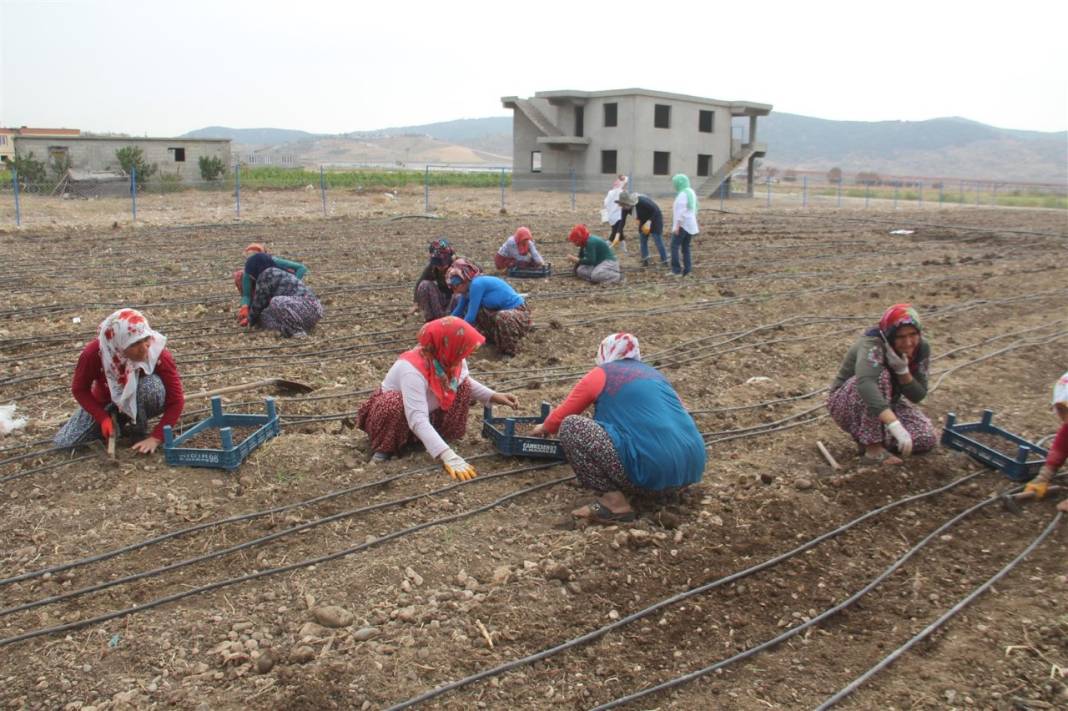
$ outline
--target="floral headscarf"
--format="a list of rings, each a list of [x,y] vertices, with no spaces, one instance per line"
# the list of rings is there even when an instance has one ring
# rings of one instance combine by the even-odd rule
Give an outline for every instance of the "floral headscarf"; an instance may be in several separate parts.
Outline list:
[[[585,247],[590,236],[588,228],[583,224],[578,224],[573,227],[568,237],[568,241],[580,247]]]
[[[1054,387],[1052,402],[1053,405],[1062,404],[1068,405],[1068,372],[1066,372],[1058,381]]]
[[[452,264],[455,253],[447,239],[443,238],[439,238],[430,243],[429,247],[430,263],[436,266],[446,268]]]
[[[679,193],[686,193],[688,208],[692,211],[697,212],[697,201],[696,194],[690,185],[689,178],[684,174],[680,173],[673,176],[672,180],[674,189]]]
[[[133,309],[123,309],[110,314],[100,325],[98,338],[102,366],[112,399],[120,411],[135,420],[137,416],[137,391],[140,371],[151,375],[166,344],[166,337],[151,329],[143,314]],[[153,338],[145,362],[134,362],[125,357],[124,352],[126,348],[149,337]]]
[[[624,175],[619,175],[615,181],[614,181],[611,190],[620,190],[624,188],[628,182],[628,177]]]
[[[884,313],[879,323],[879,329],[889,341],[892,341],[898,329],[903,326],[913,326],[922,333],[923,328],[918,313],[912,305],[907,303],[901,303],[889,307]]]
[[[600,344],[596,358],[596,364],[600,365],[622,359],[628,359],[641,360],[641,356],[638,339],[633,335],[625,332],[618,332],[605,338]]]
[[[526,226],[521,226],[516,231],[514,237],[518,251],[521,255],[525,255],[529,253],[532,236],[531,231]]]
[[[414,365],[426,378],[430,388],[438,400],[442,410],[448,410],[454,402],[461,383],[459,379],[464,360],[485,342],[485,337],[463,319],[448,316],[425,323],[418,333],[419,346],[403,353],[400,358]]]
[[[446,283],[451,287],[458,286],[464,282],[468,282],[482,273],[480,268],[477,265],[462,257],[454,259],[446,274]]]

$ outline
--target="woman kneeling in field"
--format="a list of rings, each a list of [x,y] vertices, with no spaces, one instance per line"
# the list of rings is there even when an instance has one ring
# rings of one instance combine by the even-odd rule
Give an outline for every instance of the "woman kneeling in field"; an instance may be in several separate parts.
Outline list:
[[[238,319],[242,326],[247,325],[250,304],[255,288],[255,279],[250,276],[246,270],[243,268],[233,273],[234,283],[241,295]],[[303,280],[308,271],[304,264],[269,254],[264,246],[259,243],[251,243],[245,248],[244,253],[246,260],[254,254],[267,254],[271,259],[271,266],[287,271],[295,275],[297,279]]]
[[[497,277],[484,275],[478,267],[462,258],[457,258],[447,273],[447,279],[451,288],[459,296],[451,315],[461,317],[468,323],[478,328],[502,355],[513,356],[518,352],[520,342],[531,329],[533,324],[531,314],[522,296],[507,282]]]
[[[538,252],[529,228],[522,226],[502,244],[494,258],[495,266],[498,271],[505,271],[512,267],[518,267],[526,269],[541,268],[546,264]]]
[[[284,337],[306,337],[323,316],[323,308],[315,294],[294,274],[275,266],[273,258],[266,254],[257,253],[249,256],[245,266],[245,274],[254,281],[255,286],[246,320],[242,318],[241,325],[255,326],[277,331]]]
[[[142,314],[134,309],[123,309],[113,313],[101,323],[98,337],[85,346],[78,360],[71,390],[80,407],[52,440],[57,447],[71,447],[99,438],[107,439],[120,434],[113,429],[112,413],[116,413],[122,434],[140,438],[131,448],[143,454],[153,453],[163,440],[163,426],[177,424],[184,405],[183,387],[173,356],[165,347],[167,339],[152,329]],[[162,415],[156,427],[146,436],[148,419]]]
[[[454,479],[465,480],[477,476],[475,469],[449,447],[445,439],[461,439],[466,431],[468,410],[472,399],[484,404],[491,403],[519,407],[514,395],[497,393],[469,376],[467,358],[486,340],[475,328],[462,320],[449,316],[426,323],[418,334],[418,346],[400,355],[388,372],[380,387],[358,410],[357,425],[369,436],[374,462],[383,462],[398,454],[404,446],[418,439],[433,458],[441,460],[444,470]]]
[[[579,381],[565,400],[532,433],[538,436],[559,432],[560,443],[581,485],[597,492],[597,499],[571,513],[575,516],[599,523],[627,522],[635,519],[634,500],[641,499],[657,503],[684,488],[701,480],[706,462],[705,445],[695,423],[672,386],[658,370],[642,362],[637,338],[628,333],[616,333],[602,340],[596,358],[597,366]],[[590,405],[594,406],[592,419],[581,415]]]

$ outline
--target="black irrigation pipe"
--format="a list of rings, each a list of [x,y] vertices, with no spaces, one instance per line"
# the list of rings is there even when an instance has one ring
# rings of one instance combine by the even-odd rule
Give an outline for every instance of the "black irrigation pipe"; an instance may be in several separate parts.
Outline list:
[[[27,476],[36,474],[65,466],[86,460],[97,458],[99,454],[89,454],[33,468],[2,477],[0,477],[0,484],[19,479]]]
[[[852,693],[870,678],[882,670],[942,626],[959,612],[1010,572],[1048,538],[1056,528],[1063,517],[1063,513],[1058,511],[1042,532],[1022,551],[1011,561],[985,582],[959,601],[951,608],[907,642],[825,701],[816,710],[823,711],[833,706]]]
[[[292,526],[270,534],[200,555],[180,560],[152,569],[135,573],[59,594],[0,609],[0,617],[78,597],[112,587],[162,575],[172,571],[225,556],[279,539],[297,533],[358,515],[406,504],[452,490],[458,487],[471,485],[521,473],[556,466],[559,462],[551,462],[488,474],[468,481],[453,483],[444,487],[392,500],[340,512]]]
[[[505,495],[485,505],[395,531],[373,540],[332,553],[279,567],[262,570],[222,580],[162,597],[126,608],[65,624],[31,630],[11,637],[0,639],[0,647],[38,637],[72,631],[107,621],[127,616],[186,598],[267,576],[271,576],[323,563],[347,556],[426,529],[470,517],[500,506],[518,497],[574,479],[572,475],[527,487]],[[453,486],[459,486],[471,482],[460,482]]]
[[[829,608],[807,621],[789,629],[773,638],[764,641],[726,659],[634,693],[595,707],[590,711],[601,711],[618,707],[656,693],[680,686],[717,670],[746,659],[777,645],[816,625],[855,603],[862,597],[877,587],[887,578],[899,569],[929,543],[942,533],[977,511],[1000,500],[1001,495],[997,494],[989,497],[966,509],[944,523],[926,536],[866,585],[841,602]],[[1018,491],[1023,487],[1015,487],[1012,491]]]
[[[545,659],[560,653],[596,640],[608,633],[631,623],[649,616],[665,608],[773,567],[842,534],[863,522],[897,507],[946,492],[983,474],[977,471],[940,487],[902,498],[867,512],[786,552],[744,569],[663,599],[653,604],[594,630],[528,656],[505,663],[438,687],[390,707],[385,711],[399,711],[423,703],[446,693]]]

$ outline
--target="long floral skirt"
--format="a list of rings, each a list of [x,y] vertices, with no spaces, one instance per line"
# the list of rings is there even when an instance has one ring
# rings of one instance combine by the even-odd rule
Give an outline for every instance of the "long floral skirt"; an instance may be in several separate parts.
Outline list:
[[[896,448],[896,443],[877,416],[871,415],[856,386],[856,379],[854,375],[828,396],[827,405],[832,419],[860,445],[882,444],[889,449]],[[890,407],[913,439],[913,452],[918,453],[932,450],[938,442],[938,435],[932,422],[919,408],[903,398]],[[879,382],[881,392],[889,401],[891,396],[890,371],[884,371]]]
[[[399,391],[384,391],[379,388],[359,409],[357,415],[357,426],[368,434],[372,451],[396,454],[405,446],[417,441],[415,434],[409,429],[404,409],[403,397]],[[457,391],[456,399],[448,410],[437,409],[430,413],[431,424],[444,440],[454,440],[462,438],[466,431],[468,410],[472,398],[470,384],[465,380]]]
[[[476,327],[497,349],[501,354],[514,355],[518,352],[520,342],[532,328],[533,322],[529,308],[524,304],[514,309],[495,311],[487,309],[480,309],[476,321]]]

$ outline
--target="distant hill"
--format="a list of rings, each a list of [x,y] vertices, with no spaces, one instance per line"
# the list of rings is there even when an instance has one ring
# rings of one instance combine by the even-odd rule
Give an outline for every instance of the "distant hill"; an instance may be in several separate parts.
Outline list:
[[[847,173],[870,171],[890,175],[1059,183],[1068,184],[1068,132],[1042,132],[1002,129],[958,117],[940,118],[923,121],[839,121],[775,112],[758,120],[758,140],[769,144],[765,163],[781,168],[821,171],[837,166]],[[510,163],[512,149],[511,116],[459,120],[328,135],[285,129],[208,127],[184,134],[190,138],[216,137],[233,139],[236,151],[277,154],[291,157],[296,163],[308,165],[369,162],[399,164],[437,163],[494,164]]]

